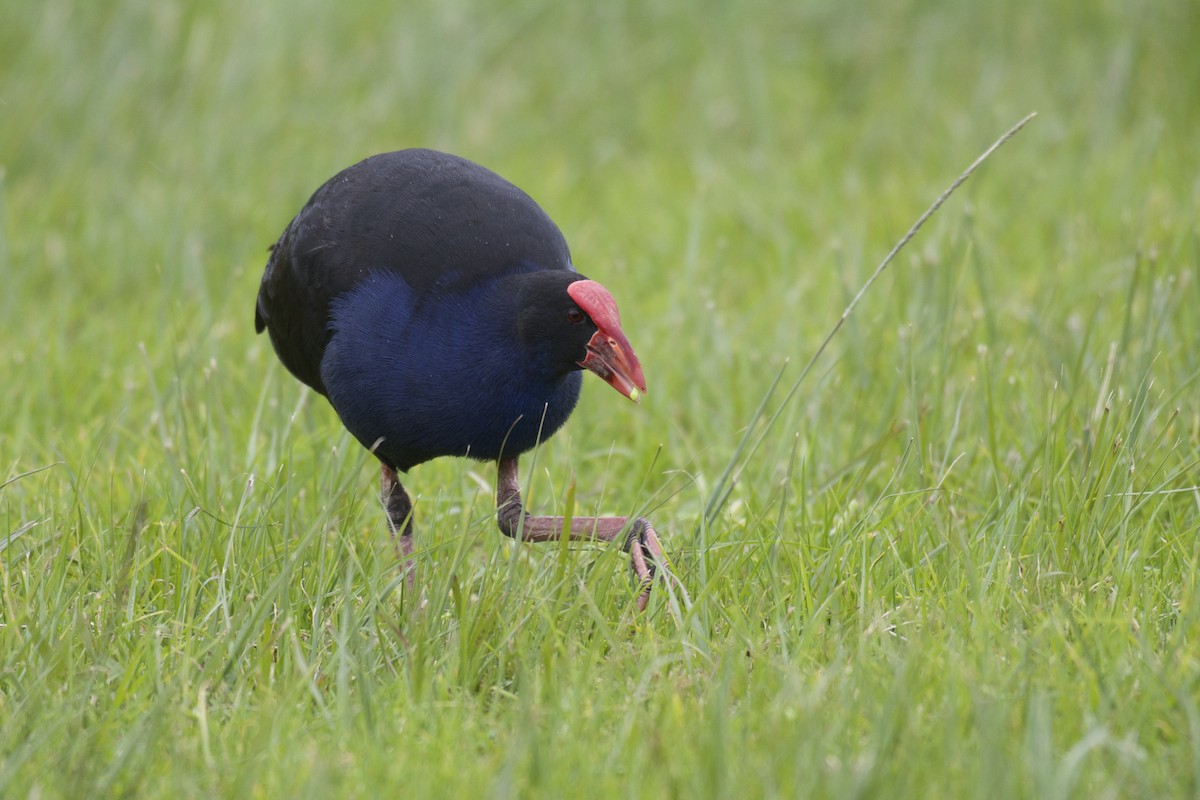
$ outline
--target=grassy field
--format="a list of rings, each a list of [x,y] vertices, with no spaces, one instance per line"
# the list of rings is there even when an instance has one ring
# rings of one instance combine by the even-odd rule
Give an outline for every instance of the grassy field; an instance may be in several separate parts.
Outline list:
[[[1184,2],[702,2],[338,4],[319,2],[43,2],[6,3],[0,17],[0,797],[158,797],[1196,797],[1200,780],[1200,5]],[[266,248],[321,181],[369,153],[420,145],[453,151],[492,167],[532,193],[565,231],[580,270],[613,289],[650,384],[640,408],[591,379],[567,429],[522,463],[534,509],[648,513],[660,529],[682,592],[661,584],[639,619],[625,556],[608,548],[515,546],[495,532],[489,465],[449,459],[415,469],[419,598],[402,587],[377,496],[377,469],[322,400],[291,380],[251,323]],[[801,368],[886,252],[941,190],[1003,130],[1032,110],[1040,115],[958,192],[875,285],[794,395]]]

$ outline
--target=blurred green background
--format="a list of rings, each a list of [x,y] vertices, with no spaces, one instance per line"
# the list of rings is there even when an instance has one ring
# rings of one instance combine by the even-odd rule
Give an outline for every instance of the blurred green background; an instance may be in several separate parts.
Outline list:
[[[1147,245],[1155,227],[1191,218],[1196,163],[1196,11],[1188,4],[1013,5],[985,10],[968,3],[820,4],[545,4],[386,6],[50,3],[8,8],[4,28],[4,332],[13,373],[31,363],[61,381],[62,414],[12,380],[6,401],[20,453],[48,446],[46,424],[93,418],[96,387],[145,375],[133,343],[146,342],[154,365],[171,346],[198,360],[264,358],[245,321],[268,244],[323,179],[370,153],[416,145],[448,149],[495,168],[537,197],[566,231],[581,269],[620,286],[646,340],[680,329],[683,312],[722,299],[688,336],[731,325],[768,356],[806,356],[843,298],[932,197],[1000,131],[1032,109],[1043,115],[1018,148],[990,169],[981,197],[1004,199],[979,222],[985,245],[1010,267],[987,276],[992,303],[1034,304],[1048,285],[1064,317],[1080,282],[1048,279],[1064,253],[1083,248],[1099,272]],[[757,303],[782,293],[795,300],[788,339],[753,314]],[[651,340],[642,344],[658,372],[695,368]],[[1090,227],[1124,226],[1125,248],[1100,252]]]
[[[1200,212],[1200,6],[1192,2],[648,2],[572,3],[44,2],[0,7],[0,519],[0,719],[0,794],[7,796],[346,796],[405,791],[419,795],[862,796],[1191,796],[1200,790],[1200,675],[1196,611]],[[414,145],[448,150],[489,166],[532,194],[564,230],[579,270],[612,288],[649,380],[649,399],[636,409],[592,382],[569,426],[529,464],[538,506],[650,510],[688,598],[660,589],[647,620],[632,624],[622,555],[589,548],[533,551],[500,541],[489,518],[488,467],[446,460],[415,471],[423,609],[399,590],[369,461],[322,402],[291,381],[252,326],[252,304],[268,247],[317,185],[363,156]],[[780,368],[789,384],[879,260],[940,191],[1001,132],[1032,110],[1040,115],[961,190],[884,275],[770,429],[755,412]],[[704,515],[726,470],[738,476],[729,500]],[[733,456],[746,429],[764,443],[750,458]]]

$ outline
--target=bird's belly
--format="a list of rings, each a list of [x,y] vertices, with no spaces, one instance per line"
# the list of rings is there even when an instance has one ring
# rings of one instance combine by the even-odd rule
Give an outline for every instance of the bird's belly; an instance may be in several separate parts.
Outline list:
[[[325,350],[320,371],[326,394],[348,431],[386,463],[402,471],[438,456],[468,456],[484,460],[520,455],[556,433],[575,407],[583,374],[546,365],[541,355],[523,348],[508,318],[512,311],[474,318],[465,309],[492,308],[495,302],[484,286],[471,295],[431,295],[420,303],[398,276],[380,272],[332,305],[332,334]]]
[[[577,372],[565,376],[554,386],[540,387],[543,391],[486,384],[477,385],[473,391],[431,392],[420,386],[378,388],[373,398],[357,393],[351,398],[340,398],[331,393],[330,399],[349,432],[382,460],[402,471],[439,456],[465,456],[486,461],[523,454],[549,438],[565,423],[578,399],[582,374]]]

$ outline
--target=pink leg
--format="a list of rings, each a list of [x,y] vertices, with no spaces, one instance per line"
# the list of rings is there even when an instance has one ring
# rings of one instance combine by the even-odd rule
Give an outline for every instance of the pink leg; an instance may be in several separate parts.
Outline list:
[[[498,462],[497,501],[497,519],[501,532],[514,539],[531,542],[542,542],[560,540],[564,533],[564,518],[559,516],[533,516],[525,514],[522,504],[518,479],[518,462],[516,458],[506,458]],[[655,531],[647,519],[639,517],[634,519],[622,544],[624,550],[631,553],[631,566],[642,588],[637,601],[639,611],[643,611],[647,605],[657,562],[666,563]],[[567,535],[572,540],[598,540],[609,542],[618,539],[629,522],[629,517],[572,517]]]
[[[392,532],[398,555],[405,563],[404,569],[407,575],[407,579],[410,589],[413,583],[414,563],[411,557],[413,545],[412,502],[401,484],[395,471],[384,463],[381,467],[381,499],[387,512],[389,527]]]

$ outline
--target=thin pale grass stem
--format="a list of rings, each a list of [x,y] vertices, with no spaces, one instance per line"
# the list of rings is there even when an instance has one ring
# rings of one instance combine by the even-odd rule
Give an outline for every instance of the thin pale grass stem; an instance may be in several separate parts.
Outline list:
[[[0,489],[3,489],[12,484],[24,478],[53,468],[53,467],[62,465],[66,462],[57,461],[52,463],[23,472],[16,475],[0,484]]]
[[[731,482],[736,482],[740,457],[745,454],[742,465],[753,457],[795,395],[815,364],[868,290],[898,254],[915,236],[924,224],[965,181],[1000,147],[1013,137],[1036,116],[1035,112],[1029,114],[1005,132],[964,170],[916,221],[885,257],[852,299],[791,386],[778,406],[758,432],[757,438],[749,444],[770,398],[778,386],[782,371],[776,377],[751,421],[746,427],[745,432],[726,468],[714,486],[704,516],[705,523],[711,521],[724,505],[731,492]]]

